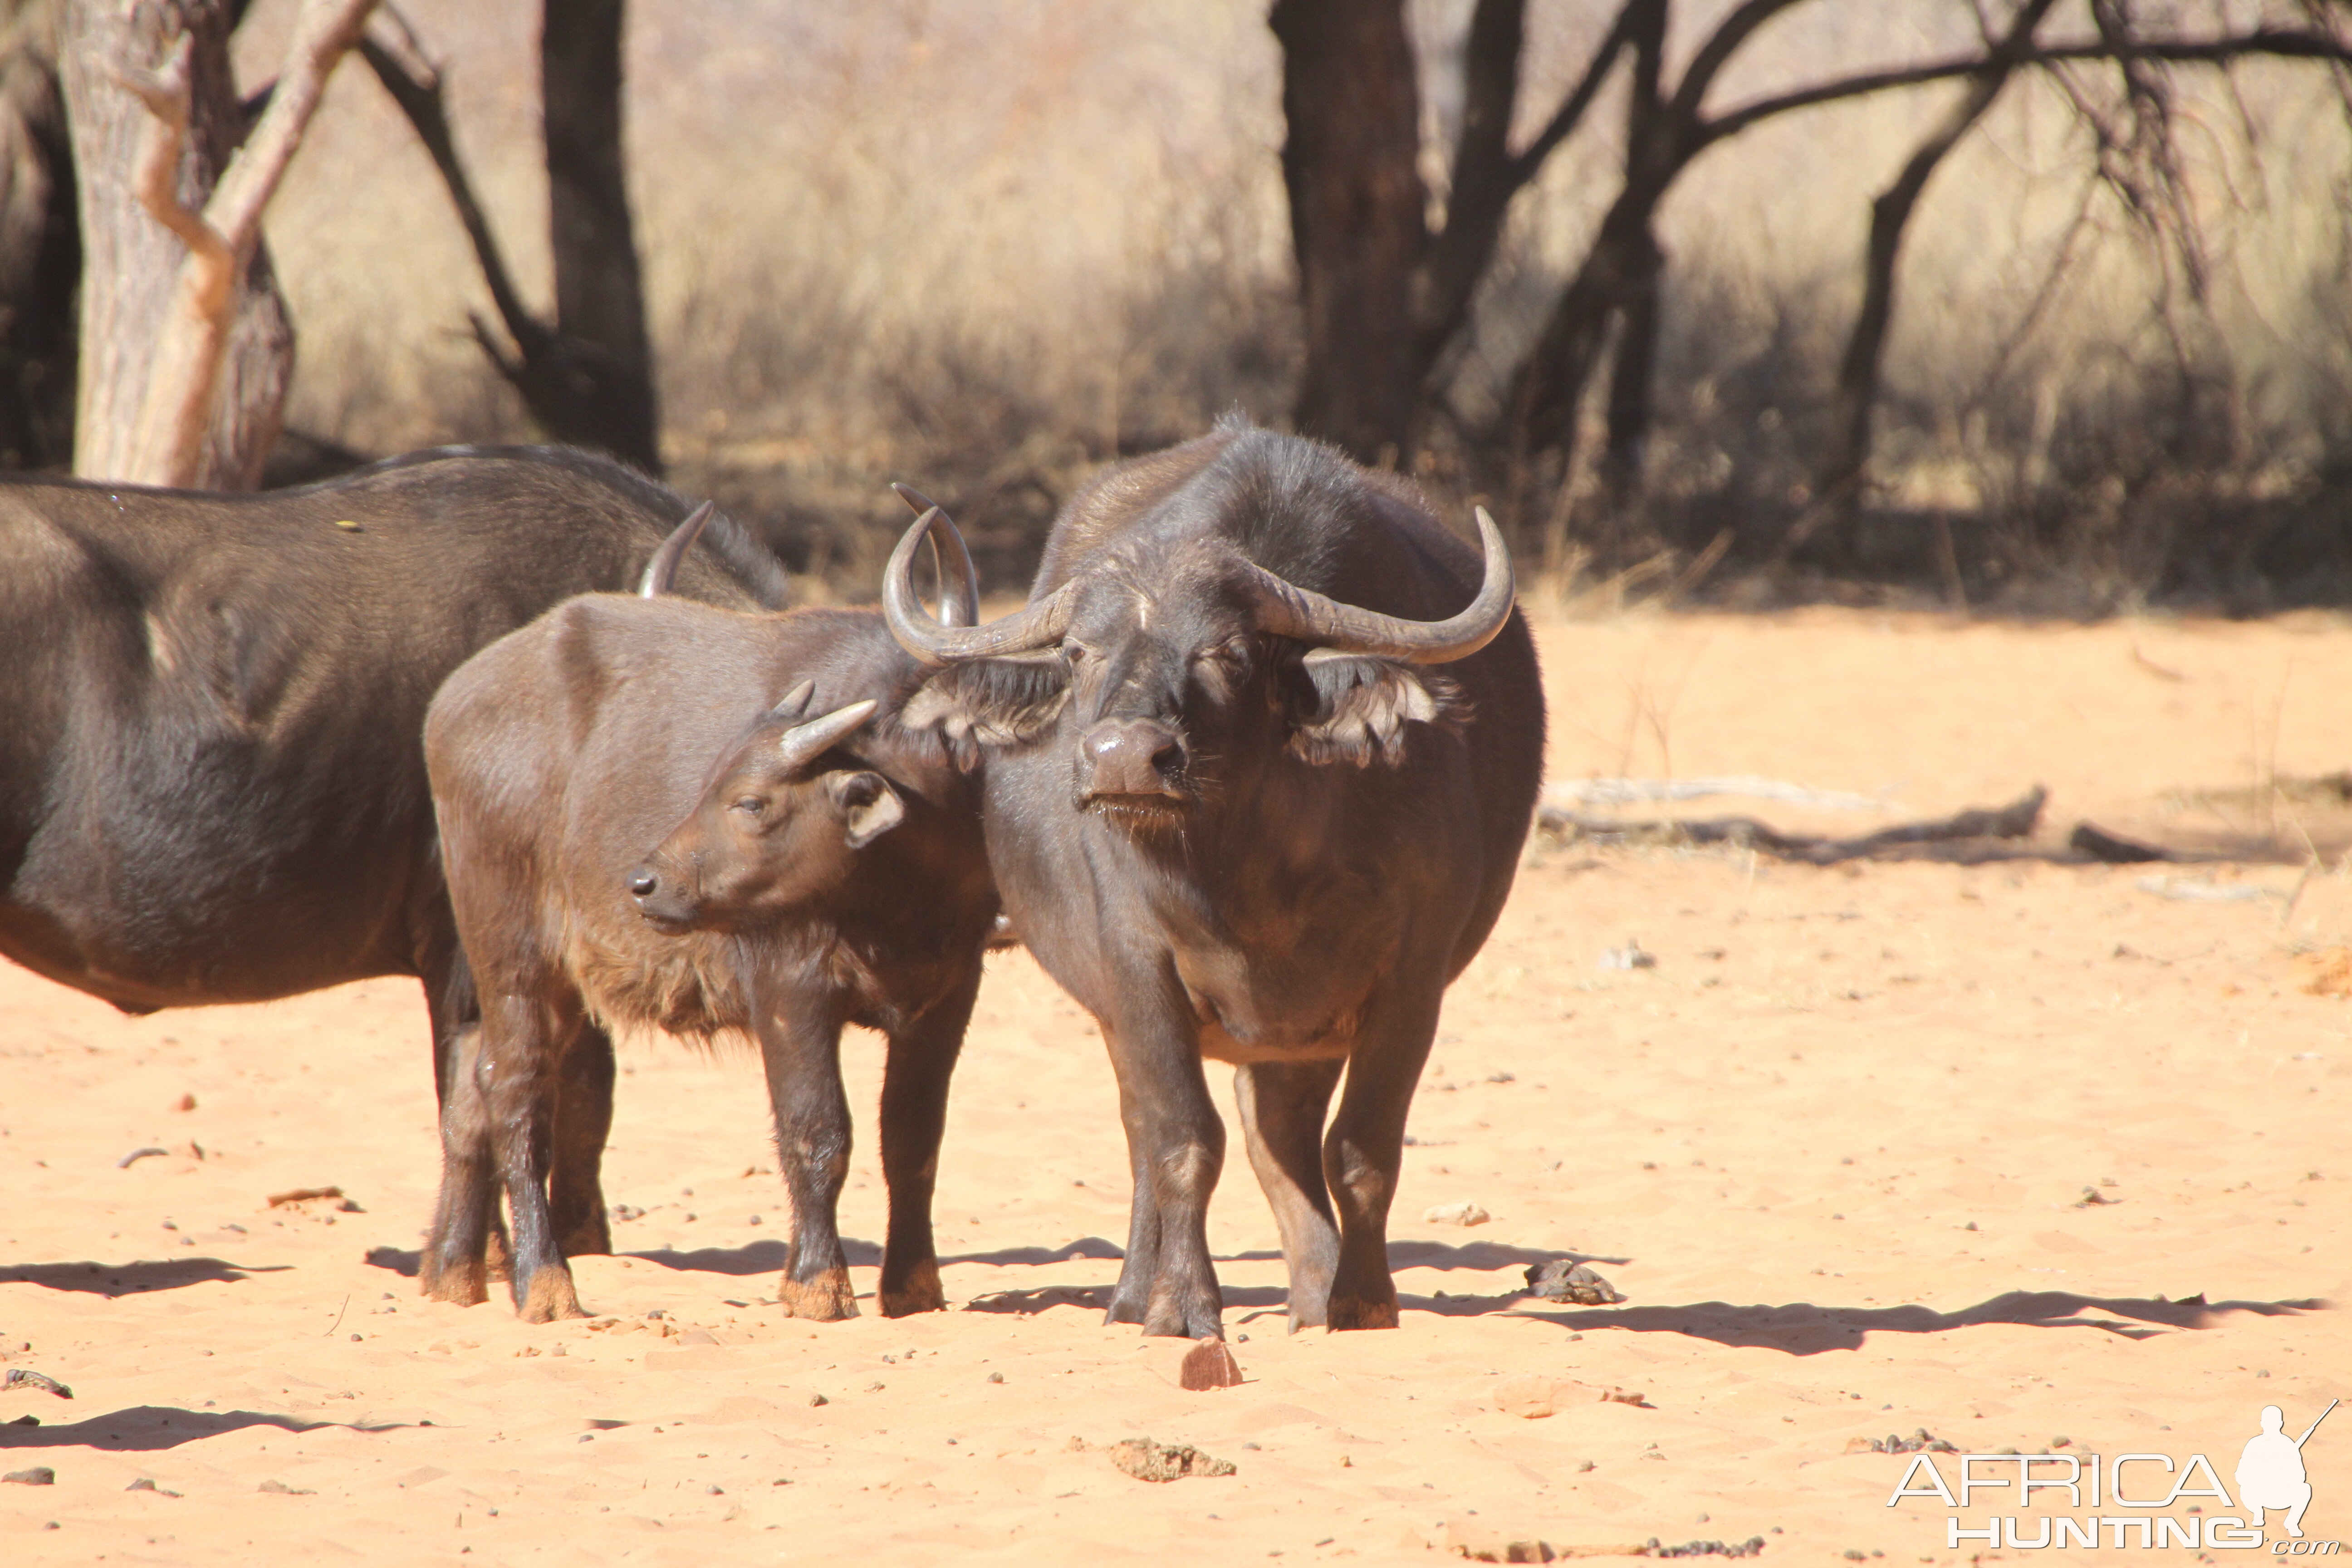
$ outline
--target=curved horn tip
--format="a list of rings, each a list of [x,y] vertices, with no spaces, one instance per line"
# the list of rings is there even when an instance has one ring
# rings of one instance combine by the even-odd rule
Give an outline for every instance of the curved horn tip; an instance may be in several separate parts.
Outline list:
[[[664,540],[646,565],[637,589],[640,597],[656,598],[670,593],[679,565],[715,513],[715,502],[705,500]]]
[[[921,492],[904,483],[892,481],[889,487],[911,510],[919,514],[928,510],[936,510],[934,503]]]
[[[781,717],[793,716],[804,711],[814,692],[814,679],[803,679],[794,686],[772,708],[772,713]]]

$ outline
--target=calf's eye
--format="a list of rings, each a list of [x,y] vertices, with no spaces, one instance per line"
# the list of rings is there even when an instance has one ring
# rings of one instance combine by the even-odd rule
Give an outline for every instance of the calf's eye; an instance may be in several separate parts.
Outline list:
[[[762,797],[753,796],[746,796],[738,799],[733,804],[732,809],[755,816],[759,816],[764,812],[767,803]]]

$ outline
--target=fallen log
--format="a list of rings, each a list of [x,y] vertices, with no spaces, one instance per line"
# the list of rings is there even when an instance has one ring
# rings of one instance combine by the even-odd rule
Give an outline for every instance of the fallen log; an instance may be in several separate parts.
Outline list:
[[[1874,857],[1885,851],[1918,845],[1971,839],[2021,839],[2034,833],[2048,793],[2039,784],[2020,799],[2000,808],[1972,808],[1945,818],[1899,825],[1849,839],[1782,833],[1751,817],[1735,817],[1682,821],[1634,821],[1592,816],[1550,805],[1538,807],[1538,829],[1560,837],[1606,843],[1727,844],[1755,849],[1782,858],[1820,865]]]

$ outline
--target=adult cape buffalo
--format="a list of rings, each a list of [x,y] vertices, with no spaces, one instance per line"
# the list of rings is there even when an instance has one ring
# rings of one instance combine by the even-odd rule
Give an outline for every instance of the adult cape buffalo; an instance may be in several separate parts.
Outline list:
[[[1384,1247],[1410,1100],[1432,1042],[1444,991],[1481,946],[1503,906],[1539,786],[1544,718],[1538,669],[1500,534],[1481,512],[1484,561],[1439,525],[1412,485],[1308,441],[1231,425],[1200,440],[1115,468],[1076,496],[1056,519],[1027,608],[985,626],[948,628],[923,614],[909,575],[919,523],[893,554],[884,583],[884,611],[902,647],[941,669],[906,705],[902,723],[932,726],[985,764],[984,820],[990,859],[1010,919],[1041,963],[1099,1021],[1118,1079],[1135,1183],[1129,1248],[1108,1317],[1155,1334],[1219,1335],[1222,1300],[1205,1242],[1205,1206],[1222,1164],[1224,1133],[1203,1079],[1203,1058],[1233,1063],[1249,1154],[1276,1214],[1289,1274],[1291,1326],[1393,1327],[1398,1310]],[[1326,1139],[1325,1115],[1344,1068],[1347,1083]]]
[[[472,1001],[444,888],[420,737],[426,703],[446,676],[477,649],[572,595],[632,584],[688,508],[672,492],[612,462],[554,447],[446,447],[390,459],[326,484],[260,494],[202,494],[43,479],[0,478],[0,954],[137,1015],[169,1006],[259,1001],[383,973],[419,976],[434,1018],[436,1082]],[[782,603],[784,576],[768,552],[720,518],[680,574],[681,592],[748,609]],[[593,1117],[600,1093],[591,1082],[578,1103]]]

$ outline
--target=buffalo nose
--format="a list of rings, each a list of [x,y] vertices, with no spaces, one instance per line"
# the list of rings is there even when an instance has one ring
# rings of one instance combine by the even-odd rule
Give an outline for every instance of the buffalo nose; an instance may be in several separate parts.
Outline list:
[[[657,877],[650,871],[641,870],[631,877],[628,885],[630,892],[635,897],[641,899],[651,897],[658,890],[659,883]]]
[[[1108,795],[1176,795],[1172,782],[1186,762],[1182,740],[1171,727],[1149,718],[1102,721],[1087,732],[1082,745],[1091,768],[1090,794]]]

